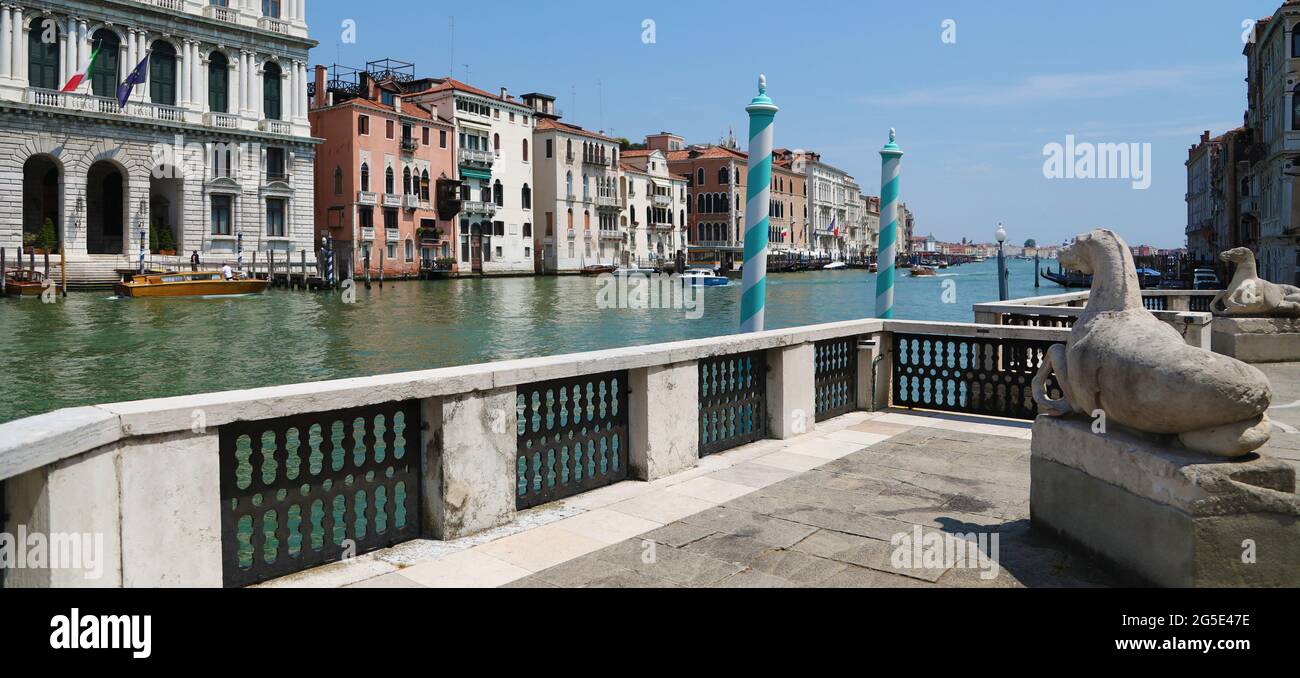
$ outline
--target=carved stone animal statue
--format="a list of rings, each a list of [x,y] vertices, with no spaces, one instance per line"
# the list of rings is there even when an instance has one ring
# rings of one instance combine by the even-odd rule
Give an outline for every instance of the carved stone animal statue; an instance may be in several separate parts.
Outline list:
[[[1236,267],[1232,280],[1212,301],[1210,308],[1215,315],[1228,316],[1300,317],[1300,287],[1270,282],[1259,277],[1254,254],[1249,248],[1239,247],[1220,253],[1221,260],[1235,263]]]
[[[1077,412],[1092,417],[1099,409],[1109,422],[1116,422],[1137,431],[1176,436],[1187,449],[1224,458],[1242,456],[1264,445],[1269,439],[1270,425],[1266,414],[1271,398],[1270,383],[1261,371],[1238,360],[1187,345],[1177,331],[1154,317],[1143,305],[1135,267],[1128,245],[1112,231],[1100,229],[1079,236],[1058,254],[1062,266],[1094,276],[1088,303],[1074,326],[1067,344],[1052,346],[1033,382],[1033,394],[1042,414],[1058,417]],[[1064,397],[1053,400],[1046,395],[1046,381],[1054,374]]]

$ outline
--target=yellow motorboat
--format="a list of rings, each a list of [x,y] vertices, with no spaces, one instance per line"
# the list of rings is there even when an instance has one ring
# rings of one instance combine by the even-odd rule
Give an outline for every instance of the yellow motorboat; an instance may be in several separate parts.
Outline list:
[[[179,272],[134,274],[129,281],[116,283],[114,289],[117,297],[164,297],[187,296],[231,295],[262,293],[268,285],[270,281],[253,278],[238,278],[226,280],[219,271],[200,271],[198,272]]]

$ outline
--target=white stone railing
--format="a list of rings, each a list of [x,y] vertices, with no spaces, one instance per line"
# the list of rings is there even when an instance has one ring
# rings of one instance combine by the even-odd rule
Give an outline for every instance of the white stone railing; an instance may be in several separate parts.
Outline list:
[[[357,203],[364,205],[375,205],[377,200],[377,193],[370,191],[358,191]]]
[[[233,114],[217,112],[209,112],[205,114],[205,124],[214,127],[224,129],[238,129],[239,125],[239,117]]]
[[[516,514],[516,393],[542,382],[627,371],[626,454],[631,479],[654,480],[698,464],[699,362],[711,358],[763,352],[767,438],[790,438],[812,428],[816,409],[816,341],[856,339],[857,353],[848,409],[876,410],[891,404],[892,337],[928,335],[950,339],[1064,341],[1067,330],[867,319],[694,340],[364,377],[62,409],[0,425],[0,474],[9,514],[4,533],[20,525],[40,526],[51,533],[104,534],[108,552],[103,580],[87,581],[79,570],[25,570],[14,573],[7,586],[219,586],[223,584],[222,427],[244,422],[306,416],[393,403],[418,403],[422,423],[414,450],[424,483],[418,497],[423,537],[453,539],[512,521]]]
[[[239,23],[239,11],[230,8],[216,5],[205,5],[203,9],[205,16],[215,19],[232,23]]]
[[[281,120],[265,119],[260,121],[259,128],[263,131],[276,134],[287,135],[292,135],[292,127],[291,123]]]
[[[1027,325],[1049,327],[1071,326],[1076,318],[1082,314],[1089,297],[1089,291],[1082,291],[996,302],[980,303],[972,305],[976,323],[996,325]],[[1155,316],[1179,332],[1188,344],[1207,350],[1211,349],[1213,315],[1207,311],[1190,311],[1189,307],[1208,308],[1208,302],[1218,292],[1197,290],[1142,290],[1144,303]]]
[[[258,21],[258,27],[271,32],[288,36],[291,32],[291,26],[288,22],[272,17],[260,17]]]

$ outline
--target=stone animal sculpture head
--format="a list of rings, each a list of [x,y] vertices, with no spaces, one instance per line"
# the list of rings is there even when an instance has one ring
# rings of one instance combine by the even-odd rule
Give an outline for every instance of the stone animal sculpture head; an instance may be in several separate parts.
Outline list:
[[[1249,261],[1253,261],[1254,255],[1250,249],[1243,247],[1238,247],[1224,251],[1220,255],[1220,259],[1226,262],[1230,262],[1236,264],[1241,264]]]
[[[1106,229],[1096,229],[1090,232],[1078,235],[1073,242],[1060,249],[1058,253],[1058,261],[1066,268],[1089,275],[1096,274],[1095,263],[1102,259],[1098,256],[1105,250],[1115,250],[1114,254],[1121,254],[1120,250],[1128,248],[1116,233]]]

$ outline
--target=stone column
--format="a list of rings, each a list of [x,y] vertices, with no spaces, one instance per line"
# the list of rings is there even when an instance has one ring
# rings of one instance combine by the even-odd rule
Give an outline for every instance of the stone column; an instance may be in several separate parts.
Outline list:
[[[88,28],[88,22],[85,18],[78,21],[78,44],[77,57],[75,63],[71,66],[71,71],[74,72],[81,68],[82,64],[88,60],[92,54],[91,39]],[[90,93],[92,89],[90,80],[88,78],[79,86],[79,91],[83,93]]]
[[[151,75],[146,67],[146,76],[144,82],[135,86],[133,92],[141,102],[150,100],[150,87]],[[144,59],[148,53],[148,36],[145,30],[138,30],[137,35],[138,42],[137,53],[137,61]]]
[[[28,79],[28,70],[26,48],[26,30],[24,23],[23,10],[19,7],[13,7],[13,23],[12,69],[16,78],[26,83]]]
[[[513,386],[422,401],[422,417],[426,425],[423,438],[424,472],[422,518],[425,531],[437,540],[453,539],[510,522],[515,516],[516,488],[516,392]]]
[[[122,48],[123,53],[122,58],[120,58],[118,78],[119,83],[123,82],[127,76],[135,66],[138,60],[136,53],[136,32],[134,28],[128,28],[126,41]]]
[[[296,117],[296,97],[294,90],[296,79],[296,69],[291,62],[285,63],[281,61],[281,110],[280,115],[282,120],[290,122]]]
[[[628,426],[630,434],[629,461],[631,476],[639,480],[652,481],[693,467],[699,460],[698,429],[687,424],[699,418],[699,389],[698,362],[688,362],[671,365],[634,369],[629,372]]]
[[[10,33],[13,29],[12,20],[12,10],[8,5],[0,6],[0,77],[10,78],[14,76],[11,69],[13,40]]]
[[[811,431],[815,423],[814,345],[810,342],[792,346],[774,348],[767,351],[768,373],[767,377],[768,425],[770,436],[777,439],[787,439]]]
[[[208,93],[209,77],[209,57],[200,50],[197,61],[196,74],[196,98],[197,110],[201,112],[208,112],[210,103]]]
[[[242,76],[242,72],[239,67],[241,59],[232,59],[228,61],[228,81],[229,99],[227,108],[228,112],[237,116],[241,112],[242,102],[240,82]]]
[[[179,90],[177,98],[177,105],[182,108],[189,107],[191,92],[192,43],[188,40],[183,40],[178,54],[180,62],[177,83]]]
[[[68,64],[70,60],[70,44],[68,39],[70,34],[74,32],[73,25],[73,20],[69,17],[66,29],[68,32],[61,32],[58,37],[60,61],[59,68],[59,78],[56,86],[60,87],[68,80]]]

